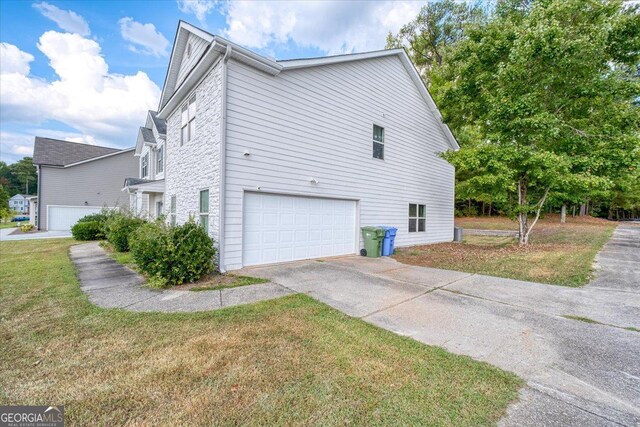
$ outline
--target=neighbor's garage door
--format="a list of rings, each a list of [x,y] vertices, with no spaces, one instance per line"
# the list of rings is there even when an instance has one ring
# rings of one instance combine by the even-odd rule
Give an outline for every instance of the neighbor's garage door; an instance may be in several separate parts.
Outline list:
[[[244,203],[243,236],[243,262],[245,266],[289,261],[328,256],[351,254],[356,251],[356,201],[314,198],[256,193],[246,193]]]
[[[86,206],[57,206],[49,205],[47,208],[47,221],[48,223],[47,230],[64,231],[68,231],[81,218],[87,215],[100,212],[102,208],[100,207]]]

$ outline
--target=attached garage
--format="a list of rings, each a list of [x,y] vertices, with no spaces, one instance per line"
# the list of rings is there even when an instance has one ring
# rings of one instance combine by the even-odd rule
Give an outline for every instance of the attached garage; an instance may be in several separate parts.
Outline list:
[[[243,230],[243,265],[247,266],[307,259],[328,256],[335,256],[357,253],[356,208],[356,201],[246,192],[244,197]]]
[[[90,214],[99,213],[102,209],[101,207],[89,206],[65,206],[47,205],[47,211],[48,225],[46,229],[56,231],[69,231],[76,222],[83,217]]]

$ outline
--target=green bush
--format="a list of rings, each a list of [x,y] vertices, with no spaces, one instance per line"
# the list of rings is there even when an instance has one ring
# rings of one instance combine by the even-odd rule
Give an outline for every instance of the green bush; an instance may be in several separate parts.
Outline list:
[[[113,245],[115,250],[121,252],[129,251],[129,240],[136,229],[146,223],[146,221],[140,218],[134,216],[128,213],[117,212],[109,216],[106,221],[104,228],[105,235],[108,241]]]
[[[98,240],[103,238],[102,226],[100,222],[96,221],[83,221],[82,219],[74,225],[71,230],[73,237],[77,240],[85,241],[90,240]]]
[[[177,285],[198,280],[204,275],[211,272],[215,268],[214,259],[216,252],[213,241],[202,228],[192,220],[184,224],[172,228],[158,222],[143,225],[134,232],[130,241],[133,258],[141,271],[149,275],[155,283],[160,282],[166,285]]]
[[[79,219],[77,223],[72,228],[72,235],[78,240],[101,240],[106,238],[105,231],[107,220],[111,217],[118,214],[118,211],[110,210],[105,208],[99,213],[87,215]],[[95,223],[89,226],[85,225],[78,225],[82,223]],[[78,232],[73,232],[75,228]]]

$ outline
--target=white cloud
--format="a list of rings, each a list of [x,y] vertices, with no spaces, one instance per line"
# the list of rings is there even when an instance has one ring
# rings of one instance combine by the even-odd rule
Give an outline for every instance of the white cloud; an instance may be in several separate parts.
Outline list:
[[[388,32],[395,32],[404,24],[415,18],[425,1],[382,1],[360,2],[326,1],[282,2],[278,1],[236,1],[227,3],[225,12],[227,27],[222,31],[225,36],[238,43],[251,48],[266,49],[292,41],[302,47],[314,47],[331,54],[383,49]]]
[[[100,47],[96,41],[87,39],[75,34],[48,31],[40,37],[38,47],[49,60],[50,65],[58,76],[57,80],[49,81],[28,75],[24,67],[18,67],[18,72],[5,72],[3,68],[0,77],[0,119],[5,123],[24,123],[34,125],[50,120],[61,122],[78,132],[73,137],[82,136],[84,141],[122,147],[133,146],[135,131],[145,118],[147,110],[156,108],[161,89],[141,71],[133,75],[110,74],[106,61],[100,54]]]
[[[46,2],[42,2],[33,4],[33,7],[39,11],[43,15],[54,22],[63,30],[71,33],[75,33],[84,36],[88,36],[90,33],[89,25],[83,17],[70,10],[63,10]]]
[[[33,55],[22,51],[15,46],[8,43],[2,42],[0,45],[0,73],[18,73],[24,75],[28,75],[30,71],[30,64],[34,59]]]
[[[128,47],[133,51],[155,56],[168,56],[168,51],[169,41],[158,31],[154,25],[150,23],[144,24],[137,22],[129,17],[123,17],[118,22],[120,26],[121,35],[124,40],[133,43]],[[140,51],[139,47],[143,48]]]
[[[212,11],[214,7],[218,2],[214,0],[177,0],[179,10],[185,13],[190,13],[196,16],[201,25],[205,25],[206,17]]]

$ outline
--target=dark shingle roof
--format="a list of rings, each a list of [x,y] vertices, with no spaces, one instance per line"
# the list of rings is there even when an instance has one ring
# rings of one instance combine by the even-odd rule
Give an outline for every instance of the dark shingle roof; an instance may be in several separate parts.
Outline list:
[[[157,132],[161,135],[166,135],[166,121],[157,117],[157,113],[154,111],[149,110],[149,114],[150,114],[156,128]]]
[[[140,127],[139,131],[141,132],[142,138],[144,142],[151,143],[155,144],[156,142],[153,132],[151,129],[144,127]]]
[[[124,187],[132,186],[141,184],[146,183],[153,182],[153,180],[138,178],[128,177],[130,178],[125,178],[124,185]]]
[[[34,164],[42,165],[63,166],[121,151],[120,149],[111,148],[86,144],[41,137],[35,137],[33,160]]]

